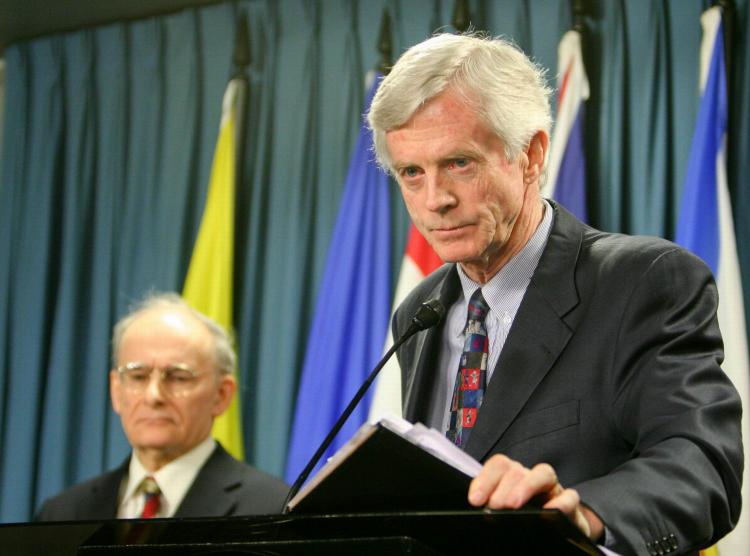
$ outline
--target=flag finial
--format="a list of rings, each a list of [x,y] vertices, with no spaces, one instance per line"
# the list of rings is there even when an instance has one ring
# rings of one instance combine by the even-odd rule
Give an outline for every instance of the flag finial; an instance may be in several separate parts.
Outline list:
[[[381,59],[378,70],[384,75],[387,75],[392,64],[392,47],[391,24],[391,20],[389,12],[387,8],[384,8],[377,42],[377,50],[381,55]]]
[[[249,39],[247,15],[244,10],[240,12],[236,27],[234,48],[233,55],[233,62],[237,71],[243,73],[245,68],[251,64],[251,53]]]
[[[571,9],[573,20],[573,30],[583,33],[585,27],[584,22],[584,18],[587,13],[586,4],[586,0],[571,0]]]
[[[469,27],[471,23],[470,20],[470,13],[467,0],[456,0],[454,7],[452,18],[452,24],[457,31],[461,33],[465,32]]]

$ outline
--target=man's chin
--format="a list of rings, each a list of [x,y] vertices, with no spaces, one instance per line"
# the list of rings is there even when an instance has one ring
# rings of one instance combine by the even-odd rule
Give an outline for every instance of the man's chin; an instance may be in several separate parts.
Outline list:
[[[459,263],[470,262],[477,259],[476,250],[457,245],[432,245],[433,249],[441,260],[447,263]]]
[[[173,438],[149,438],[145,439],[140,439],[140,441],[131,445],[137,447],[137,451],[143,453],[156,453],[166,455],[181,451]]]
[[[137,446],[141,449],[162,451],[160,450],[168,450],[176,444],[175,431],[170,427],[150,427],[150,430],[145,431],[141,430],[131,436],[130,441],[131,445]]]

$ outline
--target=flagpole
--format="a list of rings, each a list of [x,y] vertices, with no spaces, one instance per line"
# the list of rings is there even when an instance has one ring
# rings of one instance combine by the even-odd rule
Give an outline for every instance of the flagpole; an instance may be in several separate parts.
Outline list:
[[[241,182],[241,145],[244,139],[244,109],[248,86],[245,69],[249,62],[247,25],[245,14],[241,12],[238,19],[230,76],[222,98],[221,117],[202,217],[183,285],[183,296],[190,305],[217,321],[232,335],[234,347],[234,292],[236,288],[235,262],[237,194],[237,183]],[[238,389],[227,410],[215,419],[211,432],[233,456],[240,460],[244,459],[244,442],[242,429],[240,389]],[[239,368],[234,368],[233,372],[239,385]]]
[[[244,10],[239,14],[235,31],[235,41],[232,60],[233,66],[231,79],[235,80],[237,84],[235,142],[237,156],[235,158],[235,183],[242,183],[244,166],[243,162],[246,136],[246,115],[247,99],[249,91],[249,81],[247,75],[247,69],[252,62],[249,38],[247,15]]]
[[[728,89],[732,81],[732,66],[734,34],[735,9],[733,0],[718,0],[716,3],[722,10],[723,36],[725,60],[725,70]],[[731,123],[731,113],[729,120]]]
[[[734,36],[735,8],[733,0],[719,0],[715,3],[721,8],[722,14],[723,37],[726,91],[727,113],[727,124],[726,128],[727,138],[726,154],[727,162],[727,173],[732,172],[735,153],[735,144],[733,132],[734,128],[732,99],[733,67],[733,52]],[[734,176],[728,176],[728,183],[734,183]]]

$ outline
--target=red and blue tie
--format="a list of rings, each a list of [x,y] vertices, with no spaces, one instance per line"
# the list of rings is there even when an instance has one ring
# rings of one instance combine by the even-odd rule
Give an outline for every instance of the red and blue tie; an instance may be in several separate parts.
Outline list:
[[[486,384],[486,376],[488,353],[488,337],[484,322],[489,309],[480,289],[475,290],[469,302],[463,352],[461,356],[450,407],[450,423],[446,436],[459,447],[465,446],[471,431],[475,425],[478,410],[482,402]]]
[[[150,518],[154,518],[158,514],[160,507],[160,490],[158,485],[154,479],[150,476],[145,478],[141,484],[145,497],[144,507],[140,517],[145,519]]]

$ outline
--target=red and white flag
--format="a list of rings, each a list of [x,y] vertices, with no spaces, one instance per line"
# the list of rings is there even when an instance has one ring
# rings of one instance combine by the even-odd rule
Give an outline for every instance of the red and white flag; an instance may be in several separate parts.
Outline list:
[[[563,36],[558,49],[558,66],[559,70],[558,83],[558,100],[556,121],[551,140],[551,149],[547,171],[547,180],[542,189],[542,195],[558,201],[585,223],[588,219],[586,201],[586,181],[584,147],[584,119],[585,103],[589,97],[589,85],[584,66],[581,45],[581,35],[578,31],[570,30]]]
[[[443,264],[441,260],[412,223],[409,232],[409,236],[401,268],[392,306],[392,314],[417,284],[426,276]],[[369,420],[374,422],[386,414],[402,416],[401,397],[401,383],[400,370],[397,359],[394,355],[379,374],[375,387],[375,393],[370,407]],[[384,352],[388,350],[393,344],[392,334],[389,326]]]

